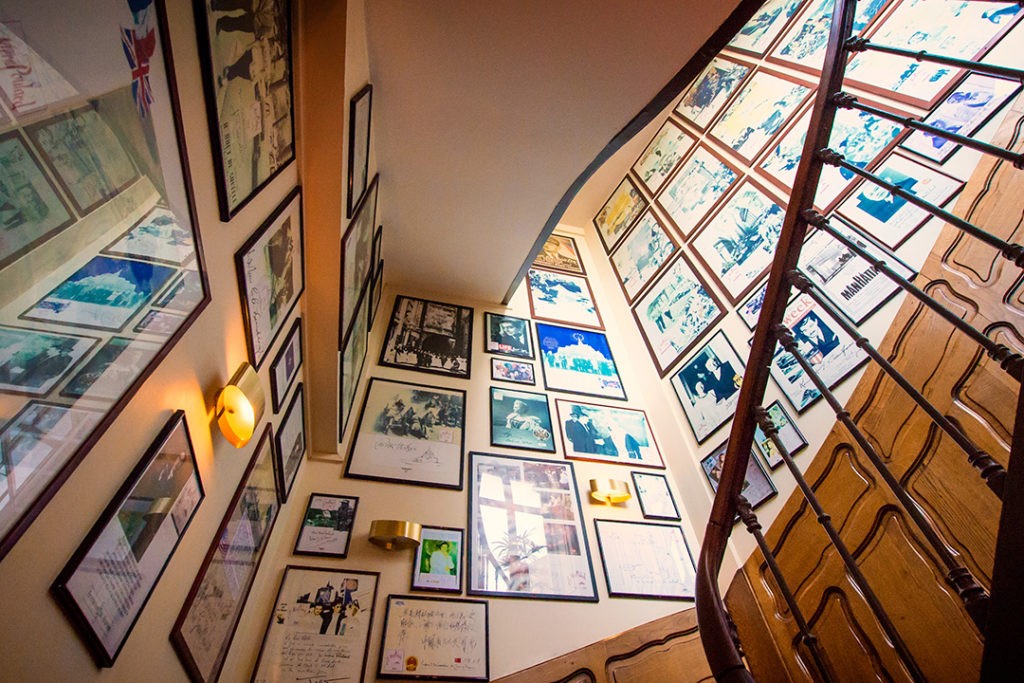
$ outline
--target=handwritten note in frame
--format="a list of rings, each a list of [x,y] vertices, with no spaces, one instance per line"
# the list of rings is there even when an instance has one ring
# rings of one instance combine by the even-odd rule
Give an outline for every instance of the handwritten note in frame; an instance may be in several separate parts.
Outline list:
[[[274,608],[266,631],[253,677],[253,682],[363,681],[374,607],[380,573],[351,570],[346,571],[288,565],[285,570]]]
[[[678,525],[596,519],[595,524],[600,552],[604,565],[609,597],[636,597],[686,600],[694,598],[695,571],[693,561],[682,528]]]
[[[389,595],[377,674],[379,678],[390,678],[459,681],[489,681],[488,636],[488,603],[480,600],[429,598],[402,595]]]

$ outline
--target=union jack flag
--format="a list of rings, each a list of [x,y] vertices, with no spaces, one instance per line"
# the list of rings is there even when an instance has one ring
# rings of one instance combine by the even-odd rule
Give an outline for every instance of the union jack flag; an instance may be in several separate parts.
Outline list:
[[[150,60],[155,50],[156,44],[154,29],[150,28],[144,35],[139,36],[135,30],[121,27],[122,46],[132,74],[132,91],[139,113],[144,119],[147,115],[153,99],[151,86],[149,80]]]

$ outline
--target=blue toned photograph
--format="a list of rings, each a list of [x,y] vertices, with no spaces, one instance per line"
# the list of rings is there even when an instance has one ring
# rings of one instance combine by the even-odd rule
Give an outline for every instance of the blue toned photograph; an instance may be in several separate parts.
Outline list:
[[[2,327],[0,331],[0,390],[33,395],[45,395],[90,350],[97,340],[92,338],[51,333],[16,328]]]
[[[78,327],[119,331],[177,271],[173,268],[139,261],[96,256],[19,317],[24,319],[37,320]]]
[[[685,155],[697,141],[672,120],[668,119],[634,164],[632,168],[643,184],[652,194],[656,194],[662,185]]]
[[[687,359],[672,378],[671,383],[698,444],[703,442],[720,427],[730,420],[735,412],[744,369],[744,365],[723,331],[719,329],[707,343],[692,356]]]
[[[802,0],[769,0],[761,8],[740,30],[729,43],[729,47],[759,55],[763,54],[770,45],[776,39],[787,23],[801,5]]]
[[[753,331],[758,321],[766,292],[768,281],[766,278],[761,286],[755,289],[751,295],[737,308],[737,312],[745,325]]]
[[[119,398],[148,364],[160,349],[160,345],[121,337],[113,337],[77,372],[62,391],[61,395],[74,398],[83,397],[113,401]]]
[[[725,103],[729,96],[751,70],[749,66],[716,57],[688,88],[675,108],[675,112],[701,129],[706,127]]]
[[[711,130],[711,135],[737,152],[743,158],[750,161],[768,144],[770,140],[792,115],[811,90],[808,86],[766,71],[760,71],[749,79]]]
[[[490,396],[491,428],[491,445],[551,452],[555,452],[550,413],[546,394],[491,387]]]
[[[703,147],[697,150],[683,165],[675,176],[665,187],[656,200],[682,235],[686,237],[739,177],[738,173]]]
[[[156,207],[128,231],[102,251],[107,254],[145,260],[153,260],[180,266],[191,260],[196,253],[191,231],[180,224],[173,213],[166,208]]]
[[[625,400],[626,396],[606,336],[601,333],[587,330],[568,328],[537,322],[536,326],[546,389]]]
[[[536,319],[547,320],[597,329],[604,329],[600,314],[596,306],[588,280],[584,277],[530,268],[527,279],[528,293],[532,317]]]
[[[805,13],[791,27],[777,49],[771,56],[772,60],[782,61],[807,70],[820,70],[823,64],[833,13],[834,0],[816,0]],[[889,0],[865,0],[858,3],[852,29],[854,35],[860,33]]]
[[[611,261],[625,293],[628,301],[632,302],[645,287],[661,270],[678,247],[674,239],[654,213],[649,210],[611,256]]]

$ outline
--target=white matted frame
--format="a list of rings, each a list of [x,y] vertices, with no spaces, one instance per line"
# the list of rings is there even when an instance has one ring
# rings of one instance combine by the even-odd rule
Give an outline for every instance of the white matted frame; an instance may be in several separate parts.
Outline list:
[[[405,595],[388,595],[377,676],[381,679],[467,681],[489,681],[489,641],[488,602],[483,600],[429,597]]]
[[[623,597],[691,600],[695,598],[695,570],[693,558],[680,525],[603,519],[595,519],[594,524],[610,597]]]
[[[632,471],[631,476],[634,484],[634,488],[644,519],[656,519],[672,521],[680,521],[681,517],[666,476],[658,473]]]

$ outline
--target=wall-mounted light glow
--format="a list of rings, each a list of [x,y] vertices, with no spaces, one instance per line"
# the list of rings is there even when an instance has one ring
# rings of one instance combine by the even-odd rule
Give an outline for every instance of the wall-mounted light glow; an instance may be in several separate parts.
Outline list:
[[[605,479],[590,479],[591,498],[603,503],[612,504],[622,503],[628,500],[632,497],[628,484],[623,481],[604,478]]]
[[[419,523],[399,520],[373,520],[370,527],[369,538],[370,542],[386,550],[404,549],[419,546],[421,537],[422,527]]]
[[[216,415],[218,426],[225,437],[235,448],[241,448],[249,441],[262,417],[265,409],[265,398],[256,370],[247,362],[243,362],[217,397]]]

